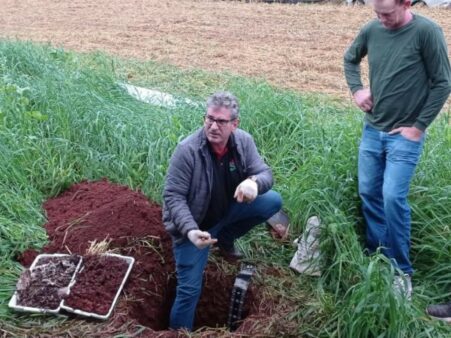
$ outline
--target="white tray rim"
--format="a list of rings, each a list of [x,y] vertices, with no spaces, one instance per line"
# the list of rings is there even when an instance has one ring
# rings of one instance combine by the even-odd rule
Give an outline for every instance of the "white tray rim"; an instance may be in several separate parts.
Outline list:
[[[17,304],[17,291],[16,289],[7,306],[17,311],[29,312],[38,313],[50,313],[55,314],[59,313],[61,305],[62,305],[63,299],[60,302],[58,307],[54,309],[50,309],[35,307],[23,306]],[[30,272],[34,269],[36,265],[41,258],[54,257],[64,257],[73,256],[70,254],[62,254],[57,253],[53,254],[40,254],[36,256],[33,262],[29,268]],[[80,267],[83,259],[81,255],[74,255],[79,257],[79,261],[75,270],[68,285],[69,288],[74,279],[76,274]]]

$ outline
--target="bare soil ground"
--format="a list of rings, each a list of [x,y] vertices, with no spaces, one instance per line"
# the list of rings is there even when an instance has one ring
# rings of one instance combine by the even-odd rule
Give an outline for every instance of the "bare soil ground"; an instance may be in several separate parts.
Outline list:
[[[305,92],[313,92],[336,95],[343,97],[348,95],[342,72],[342,55],[362,25],[375,16],[370,7],[326,4],[300,4],[296,5],[233,1],[155,0],[22,0],[2,0],[0,15],[0,37],[47,42],[73,50],[80,51],[102,50],[114,55],[143,60],[151,59],[179,66],[186,69],[197,68],[212,71],[227,71],[242,75],[265,78],[272,84]],[[442,26],[450,46],[451,42],[451,10],[415,7],[413,11],[430,17]]]

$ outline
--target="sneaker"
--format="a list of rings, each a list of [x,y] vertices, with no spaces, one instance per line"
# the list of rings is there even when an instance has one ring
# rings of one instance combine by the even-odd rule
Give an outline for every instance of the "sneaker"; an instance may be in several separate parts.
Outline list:
[[[426,312],[432,317],[436,319],[442,320],[448,323],[451,323],[451,302],[447,302],[449,303],[432,305],[428,306]]]
[[[393,284],[393,289],[394,293],[405,298],[410,301],[412,296],[413,289],[411,280],[411,276],[407,274],[403,274],[405,275],[397,275],[394,277]]]
[[[303,273],[312,276],[320,276],[321,274],[319,263],[319,258],[320,254],[319,245],[320,223],[318,217],[314,216],[308,219],[305,231],[298,239],[295,245],[297,245],[297,250],[290,263],[290,268],[300,273]]]

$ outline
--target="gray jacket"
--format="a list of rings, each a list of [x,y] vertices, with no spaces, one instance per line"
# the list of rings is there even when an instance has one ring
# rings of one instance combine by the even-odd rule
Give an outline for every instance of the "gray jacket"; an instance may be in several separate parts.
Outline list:
[[[166,229],[172,236],[175,243],[180,243],[190,230],[196,229],[205,217],[209,204],[211,196],[213,173],[212,159],[208,147],[208,140],[202,127],[178,144],[171,158],[163,192],[163,221]],[[259,154],[253,139],[251,135],[240,129],[236,129],[231,135],[233,144],[235,144],[243,174],[245,178],[253,175],[257,176],[258,194],[266,193],[273,185],[272,171]]]

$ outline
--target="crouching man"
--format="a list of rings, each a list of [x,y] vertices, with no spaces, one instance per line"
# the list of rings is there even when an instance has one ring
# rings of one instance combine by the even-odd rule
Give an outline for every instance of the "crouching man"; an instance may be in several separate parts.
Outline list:
[[[178,144],[172,156],[166,178],[163,196],[164,201],[163,220],[166,230],[170,233],[173,240],[173,250],[176,263],[177,283],[176,297],[170,313],[170,328],[192,330],[195,311],[201,293],[203,272],[207,263],[210,246],[217,243],[221,254],[229,258],[240,258],[241,254],[234,245],[234,241],[245,234],[255,226],[263,222],[280,210],[282,202],[280,195],[270,189],[273,182],[271,170],[260,156],[251,135],[238,128],[239,120],[239,105],[236,98],[228,92],[217,92],[207,100],[207,107],[203,126]]]

